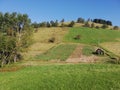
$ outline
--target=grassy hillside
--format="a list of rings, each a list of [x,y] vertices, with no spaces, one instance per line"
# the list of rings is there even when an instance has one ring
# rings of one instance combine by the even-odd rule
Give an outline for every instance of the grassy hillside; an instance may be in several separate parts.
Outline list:
[[[27,67],[21,70],[14,72],[8,72],[0,73],[0,90],[39,90],[119,90],[120,88],[120,67],[119,65],[115,65],[105,64],[106,65],[98,64],[78,64],[74,65],[51,65],[35,66]]]
[[[30,60],[30,58],[34,58],[33,57],[42,53],[44,53],[51,48],[59,44],[60,43],[62,43],[63,38],[66,33],[68,32],[68,28],[61,28],[57,27],[57,28],[52,27],[50,28],[40,28],[39,27],[38,32],[34,33],[33,37],[34,43],[31,47],[30,47],[28,52],[24,53],[24,56],[26,60]],[[54,43],[50,43],[47,41],[51,38],[54,37],[55,38],[55,42]]]
[[[73,60],[80,59],[78,60],[90,59],[89,57],[91,56],[93,51],[95,50],[96,46],[92,46],[99,44],[111,51],[111,49],[114,53],[119,54],[118,48],[119,44],[120,36],[120,31],[106,30],[101,29],[85,28],[84,27],[78,28],[71,28],[69,31],[69,28],[60,28],[56,27],[58,28],[40,28],[37,33],[34,33],[34,37],[33,38],[35,42],[34,43],[29,49],[29,50],[25,55],[26,61],[22,61],[22,62],[15,65],[14,67],[10,66],[3,68],[0,69],[0,81],[0,90],[120,90],[120,65],[104,63],[105,64],[95,63],[97,64],[89,63],[87,62],[86,64],[80,63],[75,64],[76,60],[75,62],[71,63],[65,61],[68,57]],[[48,42],[48,41],[51,37],[55,37],[55,42],[53,43]],[[77,35],[80,35],[80,40],[76,40],[73,38]],[[61,62],[53,62],[48,60],[54,60],[63,61]],[[106,56],[101,56],[101,58],[108,59],[109,61],[109,57],[106,58]],[[114,47],[110,46],[114,44]],[[116,47],[116,50],[112,49]],[[99,56],[97,57],[98,59],[96,60],[99,60]],[[92,44],[90,45],[85,45],[87,44]],[[11,71],[12,72],[7,72],[7,71]],[[79,44],[82,43],[84,44]],[[86,58],[81,58],[84,57]]]
[[[68,34],[64,37],[64,41],[67,42],[81,43],[88,44],[95,44],[95,45],[100,43],[107,42],[112,42],[117,41],[118,38],[120,38],[120,31],[110,30],[101,29],[87,28],[82,27],[80,28],[71,28]],[[79,40],[75,40],[74,38],[76,35],[80,35],[80,39]]]

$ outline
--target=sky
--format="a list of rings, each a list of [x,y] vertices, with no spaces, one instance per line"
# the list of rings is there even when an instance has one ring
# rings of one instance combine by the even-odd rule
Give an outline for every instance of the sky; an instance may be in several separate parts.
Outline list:
[[[59,21],[63,19],[64,17],[65,21],[77,20],[77,18],[81,17],[87,20],[89,18],[93,19],[98,18],[99,18],[112,21],[113,25],[115,25],[120,26],[120,0],[0,0],[0,12],[6,13],[4,12],[11,12],[9,13],[15,12],[25,14],[23,13],[28,14],[28,15],[32,22],[39,22],[55,20],[59,20]]]

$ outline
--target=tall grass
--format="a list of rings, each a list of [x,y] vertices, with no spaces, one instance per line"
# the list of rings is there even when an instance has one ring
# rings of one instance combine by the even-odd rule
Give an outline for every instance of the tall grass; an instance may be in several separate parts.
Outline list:
[[[27,67],[21,70],[14,72],[8,72],[0,73],[0,90],[120,90],[120,67],[119,65],[103,64],[79,64],[77,65],[60,65],[34,66]]]
[[[112,42],[110,41],[114,42],[112,41],[117,41],[118,38],[120,38],[120,31],[110,30],[101,29],[89,28],[82,27],[80,28],[71,28],[68,34],[64,37],[64,41],[69,42],[81,43],[90,44],[95,44],[96,45],[103,42]],[[80,35],[81,36],[79,40],[75,40],[74,38],[76,35]]]

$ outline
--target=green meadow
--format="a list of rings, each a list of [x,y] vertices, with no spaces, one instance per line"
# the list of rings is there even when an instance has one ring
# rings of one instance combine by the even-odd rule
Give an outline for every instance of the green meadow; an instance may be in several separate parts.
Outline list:
[[[0,90],[120,90],[120,65],[108,64],[75,64],[77,65],[71,64],[66,64],[61,65],[50,65],[32,66],[27,66],[27,67],[17,71],[13,72],[4,72],[0,73]]]
[[[96,45],[104,42],[113,42],[117,41],[118,38],[120,38],[120,31],[114,30],[100,29],[90,28],[82,27],[78,28],[74,27],[76,28],[71,28],[68,34],[64,37],[64,41],[67,42],[82,43],[87,44],[91,44],[94,45],[92,44]],[[80,39],[79,40],[75,40],[74,37],[78,35],[80,35]]]

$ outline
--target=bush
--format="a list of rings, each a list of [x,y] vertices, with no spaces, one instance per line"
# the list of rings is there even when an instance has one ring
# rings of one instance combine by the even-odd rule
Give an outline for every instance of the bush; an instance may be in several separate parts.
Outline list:
[[[98,29],[101,27],[97,26],[94,28]]]
[[[49,39],[48,42],[53,43],[55,42],[55,37],[53,37]]]
[[[109,27],[108,26],[107,24],[103,24],[101,28],[105,29]]]
[[[76,40],[78,40],[82,37],[80,35],[76,35],[74,38]]]
[[[90,25],[87,21],[84,25],[84,27],[90,27]]]

